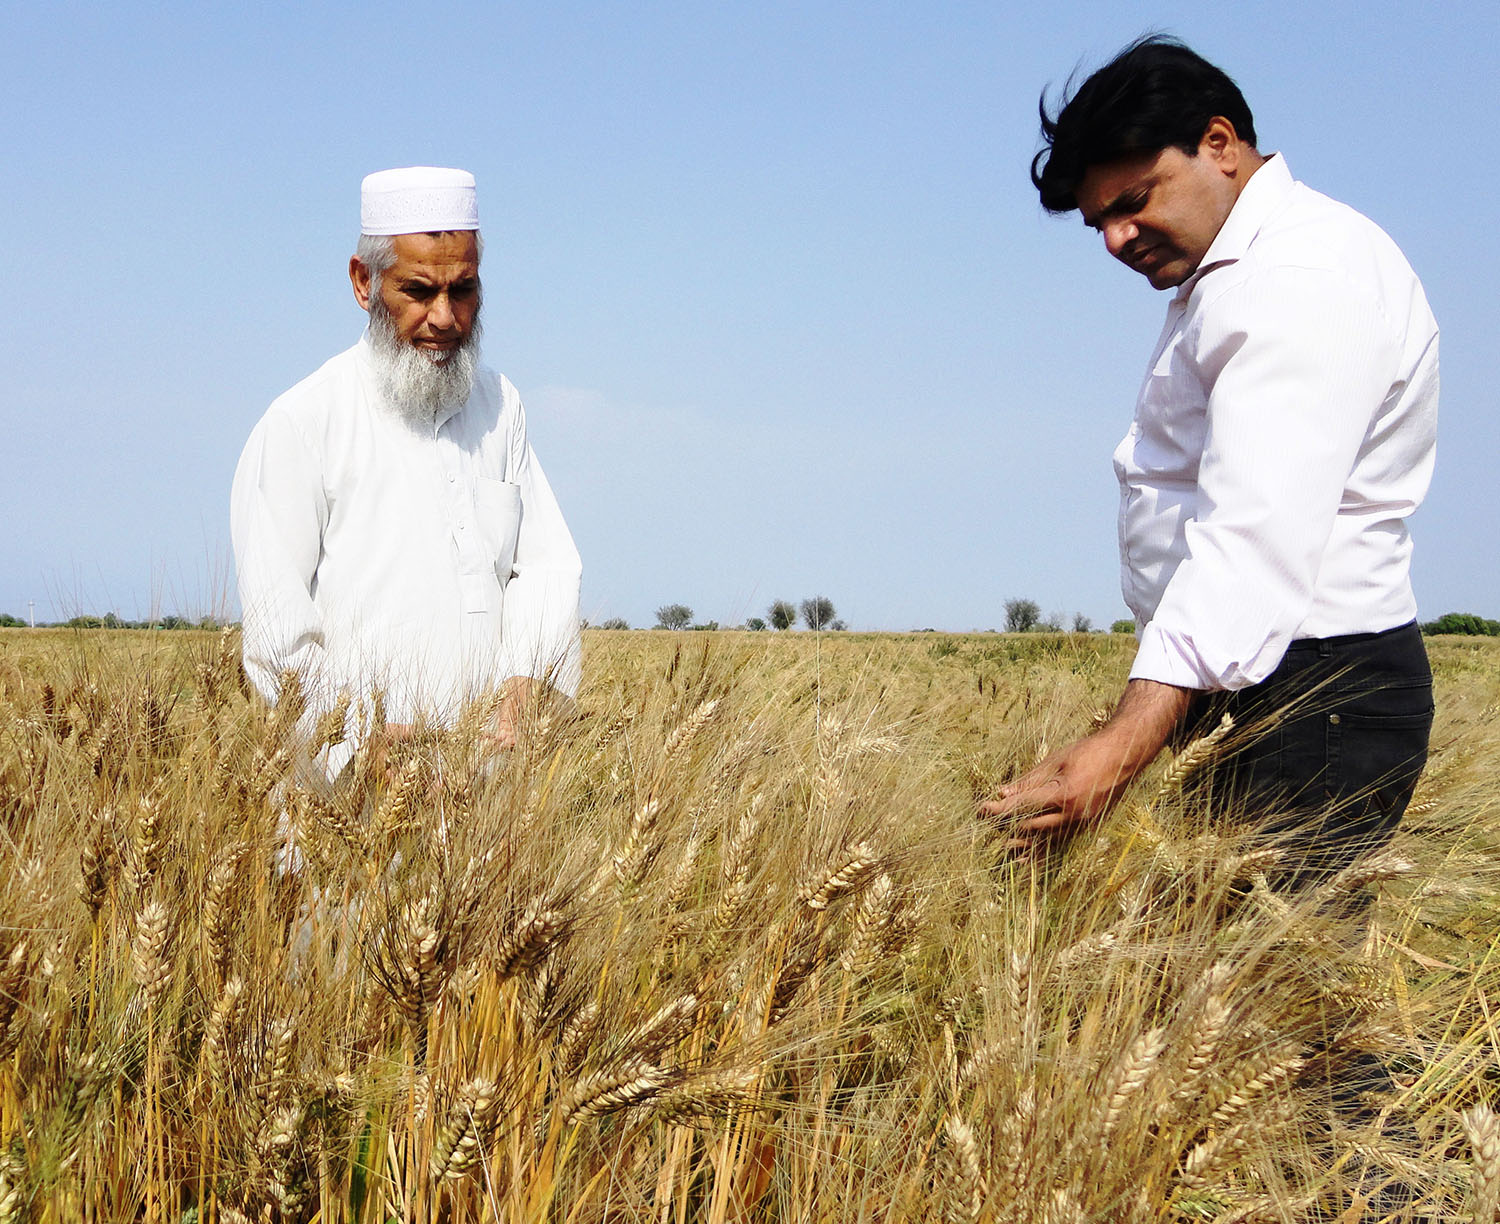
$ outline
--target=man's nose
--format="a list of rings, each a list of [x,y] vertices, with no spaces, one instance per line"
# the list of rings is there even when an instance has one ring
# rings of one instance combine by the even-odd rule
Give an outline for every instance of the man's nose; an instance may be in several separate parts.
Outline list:
[[[455,317],[450,299],[447,293],[440,293],[433,300],[432,305],[428,313],[428,323],[433,329],[443,331],[452,329],[455,325]]]
[[[1133,221],[1121,219],[1108,222],[1103,228],[1103,234],[1107,250],[1114,257],[1118,258],[1124,248],[1138,236],[1139,230]]]

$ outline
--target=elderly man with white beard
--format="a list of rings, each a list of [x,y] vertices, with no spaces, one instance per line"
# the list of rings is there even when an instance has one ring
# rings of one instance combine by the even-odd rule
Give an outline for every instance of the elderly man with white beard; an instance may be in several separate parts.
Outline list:
[[[237,467],[231,499],[231,524],[243,621],[243,657],[249,679],[269,701],[276,701],[284,669],[296,671],[309,704],[309,723],[348,695],[356,702],[349,730],[355,739],[376,730],[398,739],[416,725],[449,726],[465,704],[498,696],[489,733],[499,748],[513,744],[521,705],[544,685],[574,695],[579,680],[579,557],[554,496],[528,442],[522,401],[512,383],[479,364],[481,247],[473,176],[461,170],[415,167],[371,174],[361,185],[361,237],[348,269],[354,296],[370,320],[361,340],[275,400],[254,428]],[[348,758],[347,743],[321,762],[331,777]],[[383,729],[368,726],[378,692],[387,721]]]

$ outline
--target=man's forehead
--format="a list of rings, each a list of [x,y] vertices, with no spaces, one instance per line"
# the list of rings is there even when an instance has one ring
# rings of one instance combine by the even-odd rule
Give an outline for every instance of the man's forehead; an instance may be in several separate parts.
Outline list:
[[[1136,154],[1091,166],[1086,171],[1075,192],[1075,196],[1086,223],[1092,223],[1133,191],[1151,184],[1161,175],[1168,150],[1163,149]]]
[[[475,231],[445,231],[434,233],[417,233],[392,236],[392,250],[398,267],[407,271],[415,271],[422,268],[450,268],[456,265],[478,265],[478,243]]]

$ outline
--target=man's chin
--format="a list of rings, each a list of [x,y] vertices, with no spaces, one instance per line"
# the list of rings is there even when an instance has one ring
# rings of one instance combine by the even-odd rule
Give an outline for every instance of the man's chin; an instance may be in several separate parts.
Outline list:
[[[1165,262],[1154,268],[1142,271],[1154,289],[1163,290],[1178,287],[1190,278],[1197,269],[1196,264],[1186,258],[1179,257]]]

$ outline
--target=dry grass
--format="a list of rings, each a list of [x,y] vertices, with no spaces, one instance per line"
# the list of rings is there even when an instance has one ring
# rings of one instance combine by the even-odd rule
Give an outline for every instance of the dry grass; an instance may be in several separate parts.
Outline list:
[[[1277,857],[1179,785],[1217,745],[1200,743],[1141,782],[1107,823],[1045,861],[1008,859],[1002,832],[972,819],[973,799],[1079,732],[1124,679],[1130,643],[1110,638],[825,636],[722,634],[592,634],[578,709],[539,710],[520,747],[496,762],[478,750],[479,710],[454,732],[419,737],[387,770],[363,754],[336,792],[298,782],[294,685],[277,711],[245,696],[232,642],[192,634],[0,632],[0,819],[6,855],[0,936],[0,1221],[171,1220],[1135,1221],[1377,1218],[1382,1182],[1414,1186],[1428,1212],[1492,1221],[1500,1204],[1500,1128],[1494,1112],[1498,787],[1493,777],[1500,656],[1488,642],[1435,644],[1441,711],[1432,764],[1406,827],[1390,850],[1311,897],[1288,900],[1265,885]],[[1328,1086],[1369,1050],[1395,1070],[1399,1097],[1363,1124],[1328,1125]],[[1337,900],[1360,887],[1379,891],[1369,926],[1348,927]]]

